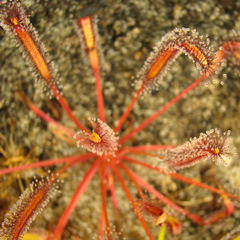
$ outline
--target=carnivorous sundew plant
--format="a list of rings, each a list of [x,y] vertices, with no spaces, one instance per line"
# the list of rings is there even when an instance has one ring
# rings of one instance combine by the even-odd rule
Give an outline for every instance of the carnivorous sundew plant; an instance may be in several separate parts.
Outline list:
[[[239,74],[240,34],[237,30],[239,18],[234,3],[226,5],[207,0],[200,3],[181,1],[177,4],[173,1],[129,1],[124,4],[120,1],[97,1],[93,3],[73,1],[4,1],[0,4],[1,44],[1,96],[0,103],[1,117],[0,154],[1,219],[2,225],[0,236],[4,239],[20,239],[35,218],[34,229],[46,231],[49,239],[174,239],[219,239],[229,234],[239,222],[239,169],[237,152],[232,145],[238,145],[239,115],[239,84],[235,79]],[[56,183],[63,179],[60,193],[56,195]],[[41,210],[42,214],[37,217],[35,213]],[[31,183],[33,178],[42,180]]]

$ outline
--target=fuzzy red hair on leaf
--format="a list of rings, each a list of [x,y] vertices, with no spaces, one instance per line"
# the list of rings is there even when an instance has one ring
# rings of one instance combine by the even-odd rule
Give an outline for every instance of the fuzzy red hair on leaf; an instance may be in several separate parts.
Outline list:
[[[99,43],[99,37],[97,27],[97,16],[93,15],[89,16],[88,16],[81,18],[80,18],[76,21],[75,22],[75,26],[76,30],[77,30],[81,45],[82,51],[83,60],[88,61],[87,59],[89,59],[91,66],[94,72],[95,70],[100,68],[100,64],[102,61],[102,52],[101,47]]]
[[[137,208],[141,215],[144,219],[145,220],[149,222],[154,222],[155,225],[160,225],[166,221],[167,217],[167,215],[165,211],[163,210],[158,201],[151,199],[143,198],[145,199],[139,199],[135,201]]]
[[[24,54],[22,55],[27,58],[29,65],[33,68],[37,78],[44,79],[50,86],[54,86],[57,82],[55,78],[56,74],[53,69],[54,69],[53,65],[48,58],[45,49],[43,45],[39,40],[38,35],[35,30],[32,26],[23,8],[21,7],[19,2],[15,1],[8,1],[0,10],[0,25],[4,28],[7,33],[19,43],[20,49]]]
[[[208,39],[204,41],[202,36],[199,36],[199,34],[196,30],[192,30],[188,28],[183,28],[179,29],[177,28],[165,35],[162,39],[156,46],[150,56],[146,61],[139,75],[141,80],[146,88],[149,89],[154,86],[158,86],[159,83],[163,78],[166,75],[167,71],[172,64],[181,53],[184,53],[191,59],[195,62],[197,67],[202,75],[204,73],[208,74],[212,71],[212,67],[214,63],[215,56],[212,54],[212,50],[208,47],[209,43]]]
[[[29,228],[30,224],[31,224],[46,205],[49,200],[53,195],[56,191],[55,183],[51,182],[54,180],[46,178],[38,182],[37,180],[28,187],[22,194],[17,202],[6,215],[2,224],[2,228],[0,232],[0,239],[5,239],[18,240],[22,239],[24,235]]]
[[[173,149],[170,149],[164,153],[166,162],[171,168],[178,169],[192,166],[205,159],[210,159],[215,162],[220,158],[224,163],[226,159],[222,158],[230,155],[230,150],[228,142],[228,138],[230,134],[230,130],[222,135],[220,134],[220,130],[216,129],[209,130],[205,133],[201,133],[199,138],[195,138],[191,139],[184,144]]]
[[[95,153],[100,156],[105,155],[115,155],[115,151],[117,150],[118,142],[114,132],[108,125],[99,119],[92,118],[88,118],[89,121],[93,129],[92,133],[89,133],[85,131],[80,131],[76,134],[74,136],[74,140],[75,138],[78,147],[82,147],[86,149],[91,152]]]

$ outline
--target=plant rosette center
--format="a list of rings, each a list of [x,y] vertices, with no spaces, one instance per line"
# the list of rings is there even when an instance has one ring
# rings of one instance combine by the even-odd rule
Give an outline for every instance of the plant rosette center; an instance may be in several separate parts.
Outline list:
[[[97,154],[98,156],[107,155],[111,155],[115,156],[115,153],[118,149],[118,138],[113,130],[104,122],[99,119],[92,118],[88,118],[92,128],[92,133],[90,133],[84,130],[79,131],[79,132],[74,135],[74,139],[76,140],[77,147],[81,147],[86,149],[91,152]]]

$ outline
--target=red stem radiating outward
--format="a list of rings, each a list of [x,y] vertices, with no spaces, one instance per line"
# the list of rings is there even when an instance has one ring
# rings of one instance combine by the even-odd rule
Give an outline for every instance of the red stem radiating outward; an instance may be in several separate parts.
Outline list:
[[[173,145],[143,145],[141,146],[125,147],[124,149],[124,147],[118,152],[117,156],[119,157],[127,153],[135,153],[139,152],[154,151],[164,150],[174,148],[177,146]]]
[[[132,109],[136,101],[137,101],[141,94],[144,89],[144,85],[142,85],[140,89],[139,89],[134,97],[127,107],[127,108],[120,118],[120,119],[117,126],[116,126],[114,130],[117,134],[119,132],[122,126]]]
[[[105,238],[103,238],[104,236],[104,228],[105,224],[104,219],[105,219],[104,214],[103,206],[101,202],[101,211],[100,216],[99,227],[98,236],[98,240],[101,240]]]
[[[107,235],[108,240],[111,240],[111,235],[110,226],[108,218],[107,210],[106,199],[106,183],[105,179],[106,171],[106,163],[103,158],[103,161],[99,161],[99,166],[98,166],[100,178],[101,197],[102,205],[101,209],[102,209],[104,217],[106,227]]]
[[[79,164],[89,160],[90,159],[88,155],[87,157],[77,159],[74,161],[72,161],[68,163],[58,171],[52,176],[51,181],[52,182],[59,178],[60,175],[64,173],[67,169],[77,164]]]
[[[99,67],[94,69],[93,70],[96,82],[95,80],[95,82],[97,94],[97,102],[98,112],[100,120],[103,120],[101,121],[105,122],[105,115],[104,102],[102,92],[100,76],[99,71]]]
[[[19,100],[27,105],[34,113],[45,121],[49,123],[51,123],[58,127],[59,132],[60,131],[62,130],[67,134],[72,137],[76,134],[69,129],[62,125],[58,122],[49,116],[43,111],[36,106],[24,93],[20,91],[16,91],[15,93],[15,97]]]
[[[122,144],[129,139],[134,135],[143,129],[147,126],[159,116],[162,114],[169,108],[181,99],[189,92],[199,85],[203,81],[211,76],[216,68],[217,68],[225,54],[223,50],[219,50],[219,51],[216,58],[215,63],[212,68],[213,70],[209,73],[208,71],[208,74],[204,73],[204,74],[185,89],[179,94],[161,108],[154,114],[150,117],[148,118],[136,128],[126,135],[119,140],[119,144]]]
[[[0,170],[0,175],[8,174],[13,172],[20,171],[28,169],[31,169],[39,167],[44,167],[51,166],[63,163],[70,162],[74,162],[76,161],[77,163],[86,161],[95,156],[95,154],[89,153],[86,154],[73,156],[69,157],[61,158],[57,159],[45,160],[38,162],[25,165],[18,166]]]
[[[58,239],[59,236],[61,236],[62,232],[66,225],[68,221],[80,198],[96,173],[98,161],[95,161],[91,166],[84,176],[82,180],[78,186],[71,200],[61,217],[54,232],[54,234],[52,238],[51,239],[53,240]]]
[[[127,168],[124,164],[120,163],[120,166],[126,171],[132,175],[139,184],[143,186],[146,190],[154,195],[160,200],[164,203],[190,218],[191,220],[202,226],[206,226],[217,221],[222,218],[223,218],[232,214],[234,210],[234,206],[233,205],[228,199],[223,190],[221,196],[223,197],[224,201],[225,208],[224,208],[212,215],[206,218],[205,219],[200,216],[191,213],[177,205],[163,195],[151,186],[135,173],[131,170]]]
[[[70,118],[76,125],[80,130],[83,130],[87,131],[87,130],[78,120],[73,114],[71,110],[66,102],[61,95],[58,90],[54,85],[50,85],[52,91],[56,97],[56,98],[66,112]]]
[[[145,230],[146,233],[150,240],[154,240],[154,239],[146,223],[140,215],[135,202],[132,196],[119,171],[114,164],[112,166],[116,176],[122,187],[125,192],[125,193],[127,197],[131,203],[133,208],[134,209],[137,216],[141,224]]]
[[[140,177],[131,170],[129,168],[128,171],[134,177],[136,182],[137,182],[149,192],[151,193],[164,203],[171,207],[175,209],[182,214],[186,215],[187,216],[193,221],[199,224],[200,225],[202,225],[202,219],[201,217],[194,214],[192,214],[187,211],[174,203],[167,198],[151,186]],[[128,167],[125,166],[121,166],[122,164],[119,165],[124,169]]]
[[[101,85],[100,72],[100,63],[99,50],[100,46],[98,44],[98,37],[97,28],[96,24],[97,24],[96,18],[94,15],[90,15],[79,19],[76,22],[76,28],[79,36],[83,51],[83,55],[87,55],[89,59],[90,64],[94,74],[97,96],[97,105],[100,121],[101,119],[104,123],[105,121],[105,116],[104,103]]]
[[[119,163],[119,166],[125,171],[126,175],[130,178],[133,183],[134,183],[139,195],[143,200],[144,198],[144,194],[139,184],[132,175],[130,171],[129,172],[129,168],[124,165],[125,164]]]
[[[125,136],[119,140],[119,144],[122,144],[129,139],[134,135],[143,129],[147,126],[159,116],[162,114],[169,108],[177,102],[185,95],[190,91],[200,84],[202,81],[206,79],[206,75],[204,73],[204,75],[195,81],[195,82],[185,89],[178,95],[170,101],[154,114],[152,116],[147,119],[136,128],[129,133]]]
[[[112,202],[114,209],[116,217],[116,219],[118,226],[120,225],[119,220],[120,220],[119,211],[117,198],[116,193],[115,187],[114,180],[112,173],[111,172],[110,179],[111,177],[110,190],[111,194]]]
[[[104,182],[103,183],[105,182],[105,191],[110,193],[111,198],[115,214],[115,218],[117,229],[117,230],[120,229],[120,219],[118,203],[116,193],[114,180],[112,172],[112,170],[108,167]],[[104,215],[103,216],[101,215],[100,223],[99,227],[99,239],[101,239],[100,237],[103,236],[102,233],[104,230],[104,219],[105,221]],[[103,204],[102,206],[101,204],[101,211],[103,211],[101,214],[104,214]],[[99,166],[99,170],[100,168],[102,166]],[[103,165],[102,162],[101,165]]]
[[[240,202],[240,197],[235,196],[229,193],[222,190],[220,190],[205,184],[198,181],[194,179],[188,178],[177,173],[169,172],[167,172],[163,169],[158,167],[153,167],[152,165],[145,163],[133,158],[126,156],[122,156],[122,159],[128,162],[129,162],[141,165],[148,168],[152,170],[154,170],[162,174],[170,176],[173,178],[183,182],[189,183],[207,190],[211,192],[215,193],[219,195],[225,195]]]

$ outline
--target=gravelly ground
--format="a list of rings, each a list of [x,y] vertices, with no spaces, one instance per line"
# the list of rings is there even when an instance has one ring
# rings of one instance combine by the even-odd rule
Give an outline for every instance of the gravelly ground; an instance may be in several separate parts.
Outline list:
[[[111,126],[117,122],[119,116],[133,95],[134,89],[131,85],[133,79],[139,72],[148,54],[165,33],[177,27],[184,27],[195,28],[203,35],[208,35],[216,50],[222,38],[228,36],[232,29],[239,30],[240,26],[239,11],[240,1],[219,1],[207,0],[199,2],[193,1],[145,1],[110,1],[80,1],[51,1],[21,1],[31,14],[30,20],[39,33],[51,58],[57,67],[62,81],[62,91],[70,106],[78,118],[85,124],[88,116],[97,116],[95,97],[95,89],[94,80],[88,68],[84,67],[77,35],[73,27],[72,20],[89,12],[97,11],[99,18],[99,30],[104,58],[102,75],[107,117],[107,122]],[[239,73],[238,66],[232,64],[228,61],[227,66],[209,81],[208,87],[203,84],[193,91],[178,104],[170,109],[161,117],[134,138],[130,144],[181,144],[191,137],[197,136],[202,132],[216,127],[224,131],[232,129],[232,142],[239,154],[240,144],[239,134],[240,130],[239,119],[239,94],[240,84],[238,80]],[[14,135],[14,140],[17,146],[23,146],[26,155],[33,147],[35,151],[34,157],[41,159],[49,159],[76,154],[79,150],[58,139],[49,131],[48,126],[14,98],[14,91],[21,89],[42,109],[51,115],[52,113],[48,106],[51,101],[42,90],[41,84],[35,84],[34,79],[16,47],[16,43],[8,38],[0,28],[0,59],[1,63],[0,76],[1,81],[0,92],[0,128],[2,134],[9,138],[10,131],[8,123],[12,118],[16,119]],[[183,55],[174,64],[157,91],[153,91],[152,96],[145,94],[135,106],[126,126],[127,131],[150,115],[164,103],[199,76],[194,64]],[[96,178],[91,187],[84,196],[73,216],[67,228],[66,239],[75,232],[83,239],[90,239],[96,236],[98,223],[99,201],[100,197],[94,193],[99,186]],[[75,188],[71,182],[78,182],[88,166],[79,167],[68,172],[60,194],[45,210],[43,215],[37,218],[35,225],[47,228],[50,223],[54,225]],[[219,239],[221,235],[229,231],[239,223],[239,210],[235,215],[225,221],[208,228],[199,227],[183,218],[184,225],[183,234],[174,238],[169,234],[168,239]],[[134,239],[146,239],[144,233],[132,213],[127,201],[121,200],[124,236],[127,240]],[[238,163],[238,158],[234,158],[233,165],[226,167],[221,163],[217,168],[217,177],[232,186],[229,190],[239,194]],[[178,191],[183,185],[177,185],[178,189],[176,193],[180,200],[191,199],[190,203],[193,209],[203,212],[211,206],[193,207],[195,201],[204,199],[206,192],[195,188],[190,191]],[[144,178],[160,187],[170,189],[176,187],[175,182],[165,177],[150,174],[145,170],[137,169]],[[13,179],[8,191],[7,200],[14,202],[20,193],[18,181]],[[27,172],[19,177],[25,186],[33,174],[41,175],[43,171]],[[182,171],[184,175],[198,177],[200,166]],[[60,121],[70,128],[76,130],[72,122],[63,114]],[[0,213],[5,212],[9,203],[2,198],[4,208]],[[121,199],[125,199],[122,191],[116,191]],[[158,228],[153,228],[153,232],[157,237]],[[218,83],[211,83],[214,79]],[[219,84],[224,80],[224,85]],[[0,167],[4,166],[0,161]],[[4,182],[11,178],[7,177]]]

